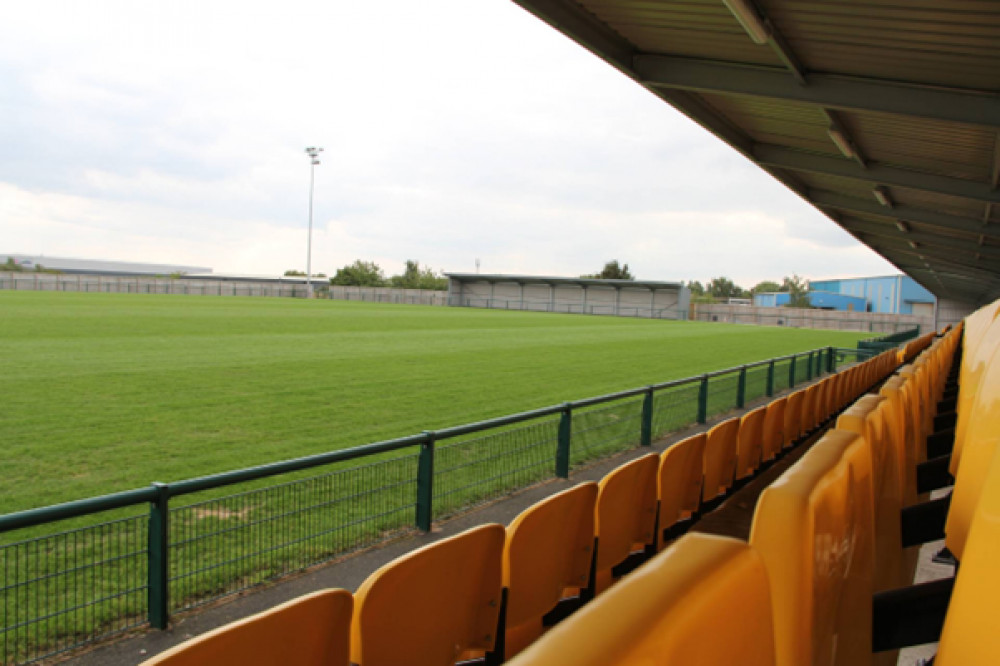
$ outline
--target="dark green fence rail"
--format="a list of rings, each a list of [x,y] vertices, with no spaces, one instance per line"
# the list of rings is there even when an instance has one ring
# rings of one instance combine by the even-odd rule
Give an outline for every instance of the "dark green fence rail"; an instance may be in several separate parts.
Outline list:
[[[875,337],[859,341],[856,346],[860,350],[866,350],[875,352],[876,354],[893,348],[903,343],[918,337],[920,330],[919,326],[914,328],[897,332],[883,336]]]
[[[631,448],[646,445],[664,435],[706,420],[872,355],[872,351],[830,348],[776,358],[706,374],[431,432],[261,466],[143,488],[0,516],[0,663],[24,663],[48,657],[140,626],[165,627],[173,614],[414,530],[429,530],[433,521],[539,482],[569,475],[571,468]]]

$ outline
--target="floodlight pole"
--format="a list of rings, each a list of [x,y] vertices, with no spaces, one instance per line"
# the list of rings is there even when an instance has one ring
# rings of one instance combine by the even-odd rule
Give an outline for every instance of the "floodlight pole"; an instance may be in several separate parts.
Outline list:
[[[311,267],[311,241],[313,221],[313,204],[314,182],[314,174],[315,166],[320,164],[318,154],[323,151],[323,147],[308,147],[304,150],[310,159],[310,179],[309,202],[308,230],[307,247],[307,298],[313,298],[313,291]]]

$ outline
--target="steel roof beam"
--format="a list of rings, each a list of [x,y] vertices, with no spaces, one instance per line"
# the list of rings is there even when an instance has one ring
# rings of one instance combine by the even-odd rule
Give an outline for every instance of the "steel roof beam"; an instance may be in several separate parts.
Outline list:
[[[945,88],[849,76],[809,73],[805,87],[789,77],[786,69],[660,55],[638,54],[633,59],[633,68],[640,81],[647,86],[690,90],[703,93],[739,94],[801,102],[841,110],[882,112],[1000,128],[1000,94]]]
[[[1000,229],[988,227],[984,228],[980,220],[947,214],[935,211],[897,204],[891,209],[882,206],[873,200],[860,199],[824,190],[809,190],[806,194],[807,199],[821,208],[840,211],[875,215],[889,219],[928,225],[981,235],[991,238],[1000,239]]]
[[[853,160],[797,150],[769,144],[757,144],[753,150],[753,159],[760,164],[771,167],[843,177],[873,183],[925,191],[993,203],[1000,202],[1000,191],[993,188],[987,183],[894,167],[875,162],[869,162],[866,168],[862,168]]]
[[[924,248],[941,248],[975,255],[1000,261],[1000,248],[984,247],[973,241],[965,241],[926,233],[914,232],[902,233],[892,226],[876,224],[853,218],[842,218],[840,223],[854,232],[874,236],[885,238],[907,245],[914,243],[918,245],[920,250]]]
[[[953,275],[961,275],[964,279],[995,282],[1000,283],[1000,276],[988,269],[965,265],[950,259],[950,255],[939,253],[927,248],[916,249],[895,247],[890,242],[886,243],[873,238],[870,242],[870,246],[881,254],[910,256],[918,258],[932,270]]]

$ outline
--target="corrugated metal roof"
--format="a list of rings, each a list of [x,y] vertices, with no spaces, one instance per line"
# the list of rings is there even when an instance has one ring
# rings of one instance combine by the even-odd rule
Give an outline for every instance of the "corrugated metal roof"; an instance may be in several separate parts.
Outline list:
[[[757,163],[937,295],[977,304],[1000,297],[1000,191],[997,187],[1000,152],[1000,1],[980,0],[751,0],[760,23],[771,33],[766,44],[756,44],[721,0],[514,0],[652,90]],[[828,130],[835,124],[854,152],[845,155]],[[874,188],[882,188],[889,202],[881,205],[873,196]]]

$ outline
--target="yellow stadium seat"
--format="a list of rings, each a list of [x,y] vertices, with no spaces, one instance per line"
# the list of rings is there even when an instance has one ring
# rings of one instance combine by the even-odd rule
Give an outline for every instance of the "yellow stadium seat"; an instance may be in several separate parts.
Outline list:
[[[751,527],[750,544],[762,557],[769,576],[774,613],[776,662],[779,666],[825,666],[842,665],[863,666],[871,662],[871,589],[869,525],[864,519],[863,469],[856,469],[848,447],[865,447],[854,433],[835,432],[822,438],[813,448],[760,495]]]
[[[597,548],[594,585],[595,595],[610,587],[616,577],[612,569],[624,562],[631,554],[655,544],[657,492],[657,474],[660,460],[658,454],[651,453],[620,466],[610,472],[600,481],[596,509],[595,530],[597,538]]]
[[[774,460],[790,442],[786,441],[784,428],[785,410],[787,398],[783,397],[771,401],[766,408],[762,435],[763,439],[762,459],[765,463]]]
[[[995,350],[1000,347],[1000,320],[994,317],[1000,309],[994,304],[978,311],[969,317],[966,329],[966,343],[962,358],[958,398],[956,407],[957,417],[955,429],[955,439],[950,470],[953,475],[957,473],[966,440],[966,432],[970,424],[974,404],[977,398],[986,367]]]
[[[557,606],[562,598],[588,587],[594,544],[594,518],[598,487],[595,482],[586,482],[556,494],[533,505],[515,518],[508,527],[503,560],[503,584],[507,591],[505,617],[504,657],[508,659],[544,633],[543,617]]]
[[[787,396],[786,400],[784,428],[785,432],[786,446],[792,445],[802,436],[803,432],[801,420],[802,404],[804,394],[802,390],[791,393]]]
[[[811,385],[803,390],[802,411],[800,419],[802,432],[805,434],[812,432],[818,424],[817,404],[818,390],[817,385]]]
[[[831,417],[837,410],[835,403],[835,377],[827,377],[820,382],[822,398],[821,421],[825,421]]]
[[[773,666],[775,662],[773,630],[768,577],[760,558],[744,541],[701,534],[688,534],[599,598],[556,627],[510,662],[511,666],[610,666],[670,664]]]
[[[904,558],[901,529],[902,490],[899,485],[899,472],[896,451],[885,440],[884,420],[888,415],[878,407],[886,400],[878,395],[868,394],[859,399],[839,416],[836,425],[837,429],[852,432],[863,436],[870,445],[872,454],[876,561],[874,578],[876,591],[902,586],[909,583],[907,572],[912,561],[913,551]]]
[[[996,664],[1000,653],[1000,634],[997,630],[996,602],[1000,595],[1000,569],[997,565],[997,558],[1000,551],[1000,448],[996,437],[992,443],[993,455],[991,461],[986,461],[985,483],[974,513],[952,596],[948,607],[937,656],[934,663],[938,666],[984,666]]]
[[[903,507],[914,504],[917,499],[917,464],[921,458],[926,458],[925,451],[923,456],[919,455],[912,429],[912,423],[907,417],[910,406],[909,395],[903,388],[904,379],[900,377],[892,377],[883,384],[879,395],[886,399],[885,412],[886,418],[884,422],[886,436],[895,447],[900,457],[902,500]]]
[[[751,478],[761,464],[763,452],[763,432],[766,407],[760,407],[744,414],[740,420],[737,444],[737,458],[735,476],[735,480],[743,480]]]
[[[964,408],[970,411],[965,433],[965,451],[959,466],[945,529],[947,547],[960,561],[964,560],[965,543],[976,508],[987,484],[987,477],[1000,433],[1000,345],[982,372],[976,401],[967,401]]]
[[[355,595],[355,608],[351,628],[351,661],[359,666],[449,666],[463,658],[479,655],[494,648],[501,598],[501,566],[505,537],[503,525],[487,524],[426,546],[401,557],[377,570],[361,585]]]
[[[707,434],[704,457],[704,473],[703,502],[709,502],[726,494],[733,484],[736,466],[738,439],[740,420],[737,416],[724,421],[712,427]]]
[[[657,481],[657,488],[659,504],[658,517],[658,543],[661,551],[669,530],[685,520],[690,519],[699,509],[702,495],[704,450],[707,437],[706,433],[701,433],[675,443],[661,453]]]
[[[338,589],[329,589],[306,595],[244,619],[229,624],[187,641],[144,662],[143,666],[189,666],[237,664],[251,664],[263,666],[308,666],[319,664],[347,666],[349,662],[350,634],[353,598],[349,591]]]

